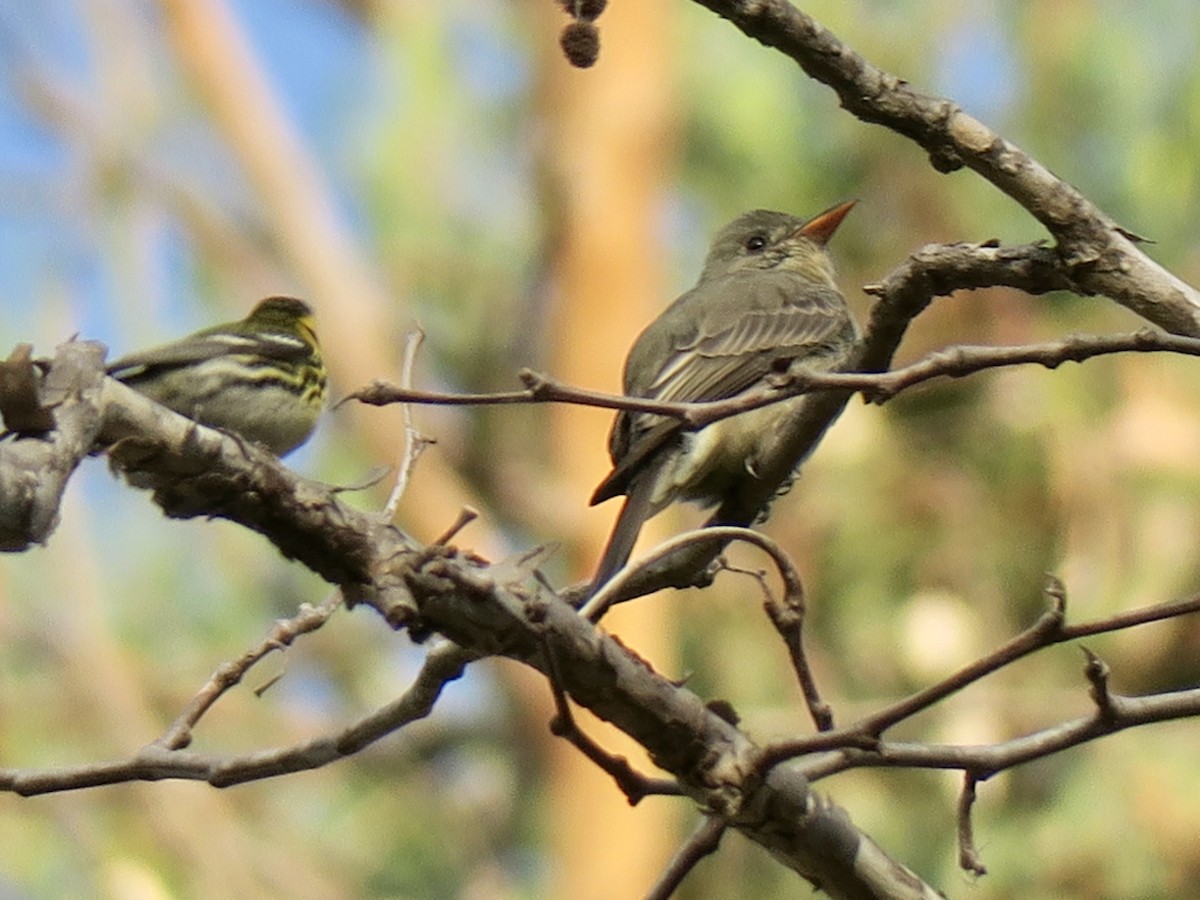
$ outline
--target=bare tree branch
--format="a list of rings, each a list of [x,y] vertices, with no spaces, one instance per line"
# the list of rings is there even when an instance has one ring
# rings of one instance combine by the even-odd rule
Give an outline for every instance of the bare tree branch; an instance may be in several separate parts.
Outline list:
[[[335,590],[321,604],[314,606],[304,604],[296,615],[286,620],[279,620],[263,640],[236,660],[222,664],[213,673],[209,680],[193,698],[173,723],[155,743],[168,750],[179,750],[191,744],[193,730],[203,716],[228,690],[237,685],[251,668],[271,653],[289,647],[299,636],[319,629],[342,604],[341,592]]]
[[[444,687],[481,655],[500,654],[547,673],[556,695],[558,728],[621,782],[631,800],[655,780],[636,782],[572,724],[568,697],[635,737],[707,817],[653,890],[667,894],[729,827],[736,828],[834,897],[932,897],[932,889],[888,857],[837,808],[810,790],[812,780],[862,766],[962,769],[966,775],[958,813],[963,865],[982,873],[970,826],[976,783],[997,772],[1126,728],[1200,713],[1200,689],[1129,698],[1110,691],[1107,665],[1088,652],[1085,670],[1095,707],[1090,715],[985,747],[885,741],[886,730],[1021,657],[1060,642],[1196,611],[1200,597],[1074,626],[1065,625],[1064,591],[1053,580],[1046,590],[1052,607],[1029,629],[953,676],[840,730],[832,730],[802,654],[803,591],[799,575],[778,549],[753,532],[716,527],[671,543],[613,580],[579,616],[539,575],[540,549],[496,564],[448,546],[421,547],[388,523],[342,503],[335,492],[296,475],[255,447],[187,421],[105,378],[92,349],[62,349],[43,382],[30,367],[14,395],[52,389],[56,371],[69,375],[60,399],[34,408],[54,411],[56,431],[0,446],[0,533],[6,546],[23,547],[49,533],[68,474],[93,446],[111,444],[110,461],[134,486],[148,488],[168,516],[221,516],[253,529],[340,589],[349,605],[370,605],[393,627],[440,633],[415,682],[396,700],[337,733],[290,746],[231,757],[186,752],[192,729],[216,699],[260,658],[322,621],[302,613],[242,658],[217,672],[165,734],[126,760],[60,770],[0,770],[0,788],[27,795],[135,780],[198,779],[220,786],[326,765],[429,713]],[[1049,230],[1057,246],[998,247],[995,243],[925,247],[869,291],[879,297],[855,371],[816,376],[795,373],[757,395],[717,404],[678,406],[581,391],[526,372],[524,391],[457,397],[373,387],[357,396],[364,402],[502,403],[559,401],[672,415],[687,429],[801,393],[813,393],[802,428],[756,487],[722,505],[710,521],[713,526],[751,523],[856,391],[879,401],[936,377],[958,377],[998,366],[1032,363],[1050,367],[1106,353],[1160,351],[1200,354],[1200,294],[1144,256],[1133,235],[1027,155],[943,98],[925,94],[870,65],[815,22],[782,0],[698,0],[765,44],[779,48],[839,94],[847,110],[915,140],[942,172],[967,165],[1017,200]],[[694,583],[728,539],[750,539],[773,556],[785,584],[782,601],[768,595],[768,610],[790,653],[818,729],[831,728],[813,737],[759,747],[715,707],[662,675],[594,624],[607,606],[656,585]],[[1180,338],[1153,333],[1077,337],[1022,347],[955,347],[882,375],[912,319],[936,297],[962,289],[1003,283],[1034,293],[1063,289],[1108,296]],[[36,497],[24,483],[30,452],[56,468]]]
[[[748,529],[719,527],[693,532],[711,539],[730,539],[750,543],[764,550],[776,565],[784,587],[784,595],[780,599],[767,583],[764,572],[745,572],[756,578],[764,596],[764,609],[788,651],[790,660],[803,694],[808,711],[818,731],[827,731],[833,728],[833,715],[830,706],[822,699],[806,655],[803,642],[803,626],[806,609],[804,589],[799,573],[787,555],[777,543],[766,536]]]
[[[1109,297],[1170,332],[1200,337],[1200,293],[1147,257],[1136,245],[1136,236],[1120,226],[1076,190],[1020,149],[963,111],[954,101],[927,93],[871,64],[820,24],[784,0],[694,0],[733,23],[747,35],[789,56],[811,77],[835,90],[844,108],[864,122],[880,124],[925,148],[935,169],[946,173],[967,166],[1010,196],[1042,223],[1058,242],[1055,252],[1066,277],[1078,293]]]
[[[1071,335],[1057,340],[1033,344],[1009,346],[985,346],[957,345],[933,352],[915,363],[881,374],[838,373],[818,376],[800,372],[787,377],[789,389],[815,387],[826,389],[844,388],[859,391],[871,402],[883,403],[908,388],[942,377],[958,378],[995,368],[1032,364],[1054,369],[1066,362],[1080,362],[1100,356],[1121,353],[1168,352],[1192,356],[1200,355],[1200,338],[1172,335],[1149,329],[1144,329],[1131,333],[1104,335]]]
[[[894,268],[880,283],[863,287],[865,292],[879,298],[872,310],[864,341],[864,347],[858,368],[869,373],[886,370],[911,321],[937,297],[948,296],[958,291],[1000,286],[1010,287],[1035,295],[1055,290],[1074,290],[1074,286],[1054,250],[1041,244],[1006,247],[992,241],[978,244],[963,243],[926,245]]]
[[[1062,622],[1062,585],[1048,583],[1052,609],[1029,631],[952,678],[847,729],[823,733],[806,742],[757,748],[735,727],[685,689],[663,678],[552,595],[535,573],[543,554],[536,552],[493,565],[448,547],[418,547],[392,526],[342,504],[335,492],[294,475],[267,453],[165,411],[139,395],[105,382],[95,403],[102,441],[115,441],[109,458],[133,483],[153,490],[155,499],[172,515],[220,515],[262,532],[283,550],[343,588],[349,600],[374,606],[392,625],[436,629],[463,645],[435,647],[416,683],[400,699],[339,733],[279,749],[226,758],[173,750],[156,741],[128,760],[47,772],[10,770],[0,773],[0,786],[23,794],[177,776],[223,785],[325,765],[428,713],[442,687],[479,654],[500,653],[546,671],[548,657],[558,661],[556,680],[563,692],[623,729],[648,748],[688,795],[837,896],[862,896],[862,858],[887,859],[834,808],[815,800],[807,781],[861,765],[962,768],[980,780],[999,770],[1135,725],[1200,713],[1200,691],[1131,699],[1097,691],[1107,707],[1088,717],[984,748],[886,742],[878,736],[891,725],[1034,649],[1073,638],[1182,614],[1200,606],[1200,597],[1069,627]],[[876,871],[888,873],[874,896],[892,896],[896,885],[911,882],[891,861]],[[743,536],[716,531],[687,538],[699,544]],[[787,755],[832,750],[784,767],[777,763]],[[753,541],[771,551],[758,534]]]
[[[847,769],[867,766],[890,767],[960,768],[982,781],[995,773],[1131,727],[1200,715],[1200,688],[1140,697],[1127,697],[1111,693],[1107,687],[1108,669],[1095,655],[1085,650],[1088,662],[1085,669],[1097,710],[1092,716],[1065,722],[1016,739],[985,746],[962,747],[885,741],[879,737],[883,731],[974,682],[1032,652],[1079,637],[1123,629],[1200,611],[1200,595],[1176,602],[1155,605],[1075,626],[1064,626],[1063,591],[1058,581],[1050,578],[1047,592],[1054,604],[1030,629],[954,675],[850,726],[810,737],[773,743],[763,748],[758,764],[764,767],[805,755],[800,767],[813,781]],[[810,755],[830,748],[840,752],[820,757]]]
[[[782,765],[760,776],[753,742],[691,692],[671,682],[554,596],[536,573],[544,554],[537,550],[494,565],[449,547],[420,547],[388,523],[344,504],[333,490],[297,476],[267,452],[176,415],[108,378],[91,403],[102,441],[111,442],[110,461],[133,485],[148,489],[168,516],[221,516],[265,535],[281,550],[341,588],[348,604],[370,604],[394,627],[436,630],[460,645],[445,644],[431,651],[416,682],[396,701],[338,733],[287,747],[231,757],[210,756],[149,743],[130,759],[57,770],[0,770],[0,788],[25,795],[135,780],[186,778],[221,786],[325,765],[428,713],[441,690],[472,658],[499,653],[545,671],[547,657],[559,660],[558,679],[563,692],[637,739],[690,797],[769,849],[779,858],[835,896],[896,896],[895,884],[916,885],[910,896],[933,896],[912,874],[894,862],[859,872],[861,859],[887,859],[836,807],[815,802],[804,777]]]
[[[882,752],[883,745],[878,739],[887,729],[929,708],[949,696],[1029,654],[1053,645],[1091,635],[1115,631],[1200,612],[1200,593],[1181,601],[1153,605],[1091,622],[1069,625],[1065,624],[1066,600],[1064,587],[1055,577],[1048,576],[1045,592],[1050,606],[1033,625],[995,650],[941,681],[843,728],[808,737],[775,742],[764,748],[760,764],[766,766],[821,750],[836,748],[840,739],[845,746],[868,752]]]
[[[1132,332],[1106,335],[1077,334],[1050,341],[1019,345],[953,345],[937,350],[908,365],[885,372],[811,372],[800,370],[776,377],[770,388],[724,400],[694,403],[648,400],[579,389],[538,374],[538,390],[476,394],[458,394],[412,390],[378,382],[345,398],[375,405],[403,404],[460,405],[482,405],[553,402],[654,413],[679,419],[681,430],[697,430],[725,418],[805,394],[834,391],[860,392],[871,402],[882,403],[912,387],[940,378],[961,378],[991,369],[1031,364],[1053,369],[1067,362],[1081,362],[1100,356],[1124,353],[1170,353],[1200,357],[1200,338],[1174,335],[1147,328]]]
[[[852,392],[860,392],[871,401],[881,403],[914,386],[942,377],[958,378],[999,367],[1034,364],[1053,369],[1066,362],[1080,362],[1102,355],[1133,352],[1165,352],[1200,356],[1200,339],[1144,329],[1130,333],[1110,335],[1075,335],[1048,342],[1004,347],[959,345],[938,350],[909,365],[886,372],[844,372],[812,373],[800,370],[779,377],[770,389],[710,403],[678,403],[646,400],[578,389],[526,371],[521,376],[535,386],[524,391],[461,395],[410,390],[377,383],[346,398],[379,405],[394,403],[471,404],[559,402],[647,412],[676,417],[683,429],[699,429],[718,420],[802,394],[825,392],[821,402],[805,410],[806,435],[827,427]],[[879,311],[891,304],[893,309],[927,297],[933,271],[945,276],[944,270],[927,268],[925,262],[945,256],[964,267],[951,273],[957,278],[937,282],[936,291],[947,291],[974,285],[968,276],[984,280],[1003,275],[1030,288],[1052,289],[1054,283],[1039,268],[1017,264],[1013,255],[999,261],[997,248],[963,245],[922,250],[925,259],[892,285],[871,289],[887,295],[877,306],[859,363],[886,363],[909,320]],[[724,544],[687,541],[631,570],[625,577],[610,582],[590,605],[618,603],[668,587],[695,586]],[[709,521],[709,526],[748,524],[778,488],[776,477],[765,472],[757,487],[724,504]],[[981,253],[995,264],[986,277],[977,273],[971,262]],[[781,482],[791,471],[777,474]],[[919,291],[910,287],[921,282]]]
[[[460,676],[465,665],[475,658],[470,652],[443,641],[429,653],[421,670],[411,686],[398,699],[335,734],[305,741],[291,746],[239,755],[201,754],[168,747],[161,739],[145,746],[129,759],[43,770],[33,769],[0,769],[0,789],[25,796],[131,782],[176,779],[205,781],[217,788],[320,767],[357,752],[408,723],[427,716],[446,684]]]
[[[73,342],[63,346],[43,376],[28,354],[19,349],[3,364],[2,405],[6,426],[15,432],[0,441],[0,550],[23,550],[47,540],[57,524],[60,502],[70,475],[94,445],[102,421],[96,407],[103,382],[103,345],[92,342]],[[53,430],[32,434],[20,433],[30,425],[43,426],[47,415],[51,417]]]
[[[802,761],[799,767],[814,781],[851,768],[872,767],[899,768],[959,769],[971,772],[982,781],[1001,771],[1057,753],[1132,727],[1200,716],[1200,688],[1139,697],[1110,694],[1111,712],[1098,709],[1092,715],[1064,722],[1015,739],[988,745],[967,746],[921,743],[880,741],[874,749],[852,749],[822,760]]]
[[[404,403],[401,407],[404,425],[403,430],[404,442],[395,482],[384,508],[384,516],[390,520],[394,519],[407,486],[413,469],[421,453],[432,443],[430,439],[420,434],[413,424],[410,404]],[[411,388],[416,355],[425,334],[419,328],[409,332],[405,341],[401,367],[401,383],[404,388]]]

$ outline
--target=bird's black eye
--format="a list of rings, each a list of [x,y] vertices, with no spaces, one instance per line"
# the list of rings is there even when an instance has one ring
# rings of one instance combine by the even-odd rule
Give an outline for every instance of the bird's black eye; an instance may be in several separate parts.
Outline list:
[[[746,250],[752,253],[757,253],[764,249],[767,244],[767,239],[765,235],[758,233],[752,235],[746,239],[744,246]]]

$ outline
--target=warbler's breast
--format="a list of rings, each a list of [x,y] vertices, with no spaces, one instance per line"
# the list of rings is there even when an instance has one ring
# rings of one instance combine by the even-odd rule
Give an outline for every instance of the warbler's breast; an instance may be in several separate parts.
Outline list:
[[[262,444],[279,456],[301,445],[309,436],[325,404],[326,382],[321,370],[309,365],[284,364],[262,358],[227,355],[182,368],[156,374],[130,384],[157,402],[202,424],[226,430],[250,441]]]

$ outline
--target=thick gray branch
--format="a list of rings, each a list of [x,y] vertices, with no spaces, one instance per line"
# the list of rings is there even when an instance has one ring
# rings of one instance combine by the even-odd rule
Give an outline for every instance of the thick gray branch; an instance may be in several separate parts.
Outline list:
[[[332,490],[296,475],[270,454],[171,413],[103,375],[100,354],[92,354],[80,382],[99,385],[74,400],[86,409],[113,466],[136,486],[148,489],[170,517],[222,516],[263,534],[282,551],[341,588],[348,602],[374,606],[392,626],[436,630],[455,641],[442,668],[426,672],[428,685],[337,736],[320,738],[290,747],[225,760],[151,743],[130,760],[49,772],[0,771],[0,787],[24,794],[139,780],[188,777],[222,785],[326,765],[428,711],[442,685],[473,657],[497,653],[546,671],[549,650],[562,688],[576,701],[637,739],[687,794],[835,898],[935,897],[912,873],[888,859],[839,809],[818,799],[794,765],[776,766],[762,776],[758,746],[691,692],[653,671],[645,662],[568,607],[532,570],[544,555],[535,553],[494,565],[446,546],[421,547],[387,522],[349,507]]]
[[[51,431],[9,434],[0,445],[0,550],[26,550],[30,545],[46,542],[57,523],[59,506],[68,478],[94,444],[102,420],[97,407],[103,381],[103,345],[81,341],[65,345],[43,377],[32,361],[15,353],[4,366],[2,406],[7,427],[22,428],[15,419],[29,420],[35,417],[15,414],[14,409],[49,413]]]

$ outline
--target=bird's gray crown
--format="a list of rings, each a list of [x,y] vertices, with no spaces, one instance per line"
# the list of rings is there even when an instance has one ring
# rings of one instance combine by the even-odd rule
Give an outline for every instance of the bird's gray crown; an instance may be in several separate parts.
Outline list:
[[[722,228],[717,234],[707,256],[701,280],[733,274],[740,271],[779,269],[791,270],[812,281],[833,284],[833,269],[823,246],[804,234],[805,220],[783,212],[757,209],[745,213]]]

